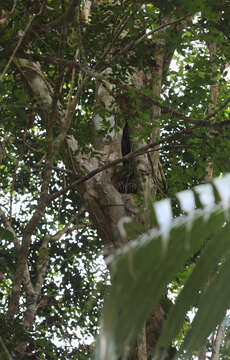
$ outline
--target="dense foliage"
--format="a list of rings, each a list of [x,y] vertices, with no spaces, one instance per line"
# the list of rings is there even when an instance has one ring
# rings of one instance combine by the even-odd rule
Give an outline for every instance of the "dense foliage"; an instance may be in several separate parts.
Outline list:
[[[118,169],[120,179],[111,180],[116,183],[110,201],[120,196],[114,207],[120,212],[120,199],[124,200],[122,215],[131,216],[134,224],[127,236],[132,240],[157,225],[151,203],[171,196],[174,216],[181,216],[186,212],[180,205],[175,195],[179,191],[189,189],[230,170],[229,95],[230,86],[228,72],[230,60],[229,35],[230,2],[226,0],[180,0],[146,1],[10,0],[0,2],[0,255],[0,359],[90,359],[93,351],[106,289],[111,287],[109,271],[105,265],[104,258],[111,264],[110,252],[114,244],[108,244],[106,225],[90,203],[93,198],[101,210],[101,204],[97,201],[111,191],[105,182],[105,193],[101,193],[97,183],[94,188],[85,188],[102,175]],[[130,330],[129,342],[134,343],[137,332],[159,301],[166,315],[195,266],[212,234],[198,233],[197,243],[184,253],[180,264],[175,257],[181,255],[171,246],[167,255],[174,260],[173,273],[169,267],[161,278],[158,274],[165,263],[160,257],[156,267],[146,258],[149,271],[163,287],[155,293],[158,285],[145,295],[150,297],[148,307],[140,304],[141,314],[137,322],[127,323]],[[168,344],[171,351],[181,344],[190,324],[187,311],[199,307],[195,296],[181,314],[183,318],[172,334],[166,331],[163,345]],[[152,160],[152,176],[155,190],[145,189],[151,200],[146,206],[146,194],[140,179],[136,181],[135,159],[147,153],[146,159],[156,155],[157,160]],[[118,237],[115,228],[125,232],[113,212],[114,218],[108,226],[112,239]],[[126,259],[120,270],[127,274],[132,262],[127,249],[119,261],[115,255],[115,263]],[[123,130],[122,141],[116,154],[103,158],[104,154],[116,149],[109,146]],[[222,199],[220,222],[214,226],[218,234],[212,240],[218,239],[224,222],[223,204],[227,206]],[[201,340],[205,341],[218,323],[222,321],[218,313]],[[127,349],[122,331],[117,345],[119,355]],[[214,264],[214,268],[229,260],[221,258],[226,250],[225,243]],[[112,297],[116,304],[108,302],[112,315],[122,294]],[[116,350],[103,355],[99,349],[99,359],[116,357]],[[197,351],[202,344],[193,342],[187,347],[190,352]],[[204,267],[206,275],[203,288],[207,287],[211,270]],[[222,358],[227,358],[229,350],[225,342]],[[202,202],[196,194],[196,208],[203,207]],[[141,285],[134,278],[134,293]],[[228,308],[228,303],[220,302],[223,312]],[[140,73],[146,77],[142,84],[138,77]],[[216,203],[219,203],[218,191],[214,189]],[[162,247],[161,237],[154,246]],[[185,241],[187,235],[180,233],[181,241]],[[124,287],[131,281],[124,276]],[[180,310],[176,309],[172,316],[179,316]],[[161,175],[161,179],[155,171],[155,164]],[[207,350],[211,349],[211,342],[207,342]],[[226,282],[228,272],[221,279]],[[100,126],[94,121],[100,117]],[[146,252],[140,262],[140,270]]]
[[[173,209],[169,199],[162,200],[154,203],[149,214],[151,223],[156,225],[148,230],[111,257],[111,278],[112,286],[106,298],[104,308],[101,334],[96,347],[97,359],[116,359],[118,355],[125,353],[141,330],[144,321],[160,300],[165,298],[165,293],[172,296],[174,283],[174,289],[180,294],[172,302],[164,300],[167,307],[167,317],[155,350],[156,358],[168,357],[168,347],[176,340],[171,350],[173,354],[183,358],[189,358],[200,350],[205,343],[206,339],[216,326],[222,322],[223,332],[220,342],[223,342],[224,332],[229,325],[225,316],[230,304],[229,298],[230,289],[228,285],[229,271],[229,222],[230,174],[223,178],[215,179],[213,183],[200,185],[191,190],[183,191],[176,194],[183,215],[173,218]],[[126,226],[129,233],[135,238],[135,231],[138,227],[137,224],[129,222]],[[192,309],[196,309],[192,321],[187,316]],[[214,344],[212,351],[219,358],[219,351]],[[181,268],[183,273],[183,288],[180,288],[181,280]],[[198,253],[196,260],[191,261],[192,255]],[[188,265],[187,258],[193,263]]]

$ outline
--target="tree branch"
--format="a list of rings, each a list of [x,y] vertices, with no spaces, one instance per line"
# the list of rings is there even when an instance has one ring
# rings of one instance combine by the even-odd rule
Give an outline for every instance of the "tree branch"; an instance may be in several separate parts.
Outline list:
[[[221,128],[225,126],[230,126],[230,120],[225,121],[220,122],[222,123],[208,124],[203,121],[196,121],[196,123],[193,127],[184,129],[173,134],[162,138],[159,141],[153,142],[142,147],[137,150],[130,153],[124,156],[114,160],[90,172],[85,176],[75,181],[71,184],[65,187],[61,190],[49,196],[49,201],[53,200],[69,190],[72,189],[90,179],[99,173],[105,170],[125,161],[126,160],[130,160],[144,154],[145,153],[159,150],[159,145],[166,143],[173,139],[179,135],[182,135],[190,133],[194,130],[201,127],[207,127],[213,129]]]
[[[151,35],[164,29],[172,25],[179,23],[192,15],[190,14],[189,14],[171,22],[166,23],[159,26],[159,27],[148,32],[146,32],[146,30],[143,31],[141,35],[138,39],[134,40],[130,43],[129,43],[116,54],[113,58],[113,62],[117,60],[119,57],[128,52],[128,51],[136,46],[142,41],[146,38],[147,38]]]
[[[84,68],[81,64],[67,60],[47,56],[37,55],[39,54],[33,55],[23,55],[25,59],[29,59],[38,60],[58,65],[58,64],[62,64],[70,68],[74,67],[81,70],[86,73],[91,77],[103,81],[107,81],[114,84],[123,89],[127,91],[134,91],[136,95],[146,103],[150,105],[157,105],[168,114],[174,115],[174,117],[192,124],[197,124],[197,121],[204,121],[208,120],[216,115],[220,111],[225,108],[225,107],[230,101],[230,96],[220,106],[213,110],[213,112],[209,114],[201,120],[194,118],[188,116],[176,110],[171,107],[164,104],[160,100],[152,99],[151,97],[144,94],[139,90],[127,85],[120,80],[112,78],[107,76],[101,72],[100,73],[93,70]]]
[[[176,118],[181,119],[179,120],[184,120],[188,123],[193,124],[201,124],[201,123],[206,121],[213,117],[220,111],[224,108],[225,108],[228,103],[230,103],[230,95],[220,106],[213,110],[213,112],[207,115],[207,116],[200,120],[195,118],[192,118],[181,113],[169,106],[163,104],[161,100],[152,99],[151,97],[144,94],[139,90],[127,85],[120,80],[119,79],[115,79],[111,77],[104,74],[93,71],[89,69],[86,69],[79,65],[84,72],[85,72],[92,77],[102,81],[102,82],[106,81],[112,83],[125,90],[135,92],[136,95],[146,104],[152,105],[156,105],[163,109],[167,114],[172,115]],[[203,125],[206,126],[210,126],[207,124]]]
[[[61,230],[59,231],[54,235],[50,236],[50,240],[54,242],[58,241],[65,233],[69,233],[75,231],[73,230],[78,230],[83,228],[86,227],[86,224],[79,225],[73,226],[70,229],[70,226],[76,218],[80,216],[82,214],[78,212],[73,216],[72,216],[70,220],[66,226]]]
[[[2,81],[7,71],[15,56],[18,50],[21,45],[24,38],[34,19],[42,13],[45,3],[45,1],[43,1],[43,3],[38,13],[34,14],[29,16],[29,20],[24,30],[23,31],[21,30],[18,31],[18,37],[20,33],[20,36],[18,42],[11,56],[2,73],[0,76],[0,81]],[[11,12],[13,12],[16,5],[16,3],[15,2]]]
[[[211,360],[217,360],[219,359],[219,355],[221,343],[222,343],[224,338],[225,332],[225,318],[220,325],[218,327],[216,335],[214,341],[212,345],[212,351]]]
[[[14,230],[10,220],[7,217],[2,209],[0,207],[0,216],[2,219],[4,226],[5,224],[6,229],[10,231],[11,232],[13,236],[13,240],[15,247],[15,248],[19,249],[20,248],[20,244],[16,234],[15,230]]]
[[[11,318],[14,316],[17,310],[19,302],[21,285],[23,281],[23,275],[25,271],[27,263],[26,261],[30,245],[32,235],[40,220],[43,215],[49,200],[48,193],[48,188],[50,183],[52,171],[53,159],[55,155],[55,151],[53,151],[53,133],[52,128],[51,117],[47,119],[46,139],[47,147],[47,156],[43,173],[42,180],[42,184],[40,196],[36,209],[24,230],[22,242],[19,252],[19,256],[14,277],[14,279],[11,296],[10,298],[8,312],[8,317]],[[31,296],[34,296],[33,292]]]
[[[1,336],[0,337],[0,344],[2,348],[7,356],[8,360],[13,360],[13,359],[10,354]]]

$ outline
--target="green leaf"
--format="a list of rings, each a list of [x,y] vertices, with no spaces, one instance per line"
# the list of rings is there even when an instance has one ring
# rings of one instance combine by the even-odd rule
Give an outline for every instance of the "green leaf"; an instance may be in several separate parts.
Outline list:
[[[163,329],[158,345],[159,348],[170,344],[183,325],[183,323],[186,313],[194,303],[200,299],[200,292],[205,286],[208,283],[211,273],[216,270],[216,267],[222,255],[226,252],[229,247],[229,238],[230,224],[228,224],[219,232],[214,230],[214,231],[211,237],[208,241],[193,271],[185,284],[185,285],[178,297],[175,305],[171,309],[168,315],[168,317]],[[215,303],[211,305],[215,307],[216,299],[213,299]],[[211,297],[208,302],[210,304]],[[218,243],[217,240],[217,235],[218,237]]]
[[[13,240],[14,238],[12,232],[3,228],[0,228],[0,240],[14,241]]]
[[[122,248],[118,253],[111,257],[111,279],[112,285],[106,297],[102,319],[102,328],[96,351],[96,359],[104,360],[115,359],[129,351],[148,316],[156,307],[166,292],[168,284],[175,278],[176,274],[191,256],[207,241],[207,246],[204,250],[198,264],[188,279],[184,289],[172,309],[159,342],[158,348],[167,347],[183,326],[183,320],[189,307],[194,304],[194,300],[199,300],[202,311],[198,313],[194,325],[189,332],[185,342],[184,347],[189,353],[198,349],[209,334],[221,319],[229,304],[230,287],[226,286],[227,282],[229,257],[220,265],[220,259],[224,259],[228,245],[229,224],[225,222],[228,217],[229,203],[230,174],[214,181],[215,191],[219,193],[220,202],[216,204],[214,190],[210,185],[199,186],[193,190],[184,191],[178,194],[181,208],[186,211],[187,215],[172,219],[167,215],[170,204],[169,200],[164,200],[154,204],[157,219],[161,229],[152,228],[137,239]],[[204,293],[204,289],[214,271],[218,266],[221,270]],[[223,292],[227,295],[219,303],[212,315],[212,309],[215,305],[218,294]],[[206,303],[209,310],[205,310]],[[219,285],[215,288],[217,280]],[[205,333],[200,336],[201,331]]]
[[[229,284],[230,268],[230,254],[229,243],[228,245],[228,250],[225,246],[225,260],[219,271],[212,279],[206,290],[203,295],[202,295],[197,314],[196,315],[189,330],[184,342],[183,348],[186,349],[187,355],[188,356],[194,351],[199,350],[205,342],[207,337],[224,318],[226,311],[230,305],[230,288]],[[229,230],[226,238],[229,242]]]

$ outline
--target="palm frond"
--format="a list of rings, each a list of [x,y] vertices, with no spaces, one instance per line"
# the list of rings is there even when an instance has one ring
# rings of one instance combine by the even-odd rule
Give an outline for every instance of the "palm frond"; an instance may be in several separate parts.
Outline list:
[[[145,321],[167,291],[167,287],[191,256],[203,247],[200,257],[169,313],[157,346],[158,351],[166,349],[182,328],[187,311],[196,303],[198,311],[186,336],[181,351],[187,356],[200,348],[209,334],[223,318],[226,311],[230,305],[230,286],[228,281],[230,274],[230,225],[229,221],[230,195],[230,173],[221,178],[216,179],[210,184],[201,185],[191,190],[184,191],[176,195],[184,215],[174,218],[171,203],[169,199],[154,203],[152,217],[156,219],[159,226],[150,229],[111,256],[111,286],[105,300],[101,324],[101,330],[96,349],[95,360],[116,360],[123,354],[127,353],[133,344]]]

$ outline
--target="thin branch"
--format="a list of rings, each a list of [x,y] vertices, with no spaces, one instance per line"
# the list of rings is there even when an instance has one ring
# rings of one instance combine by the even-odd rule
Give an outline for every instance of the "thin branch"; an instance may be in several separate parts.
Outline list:
[[[113,62],[115,61],[122,55],[139,44],[142,41],[146,38],[155,33],[158,32],[163,29],[175,24],[179,23],[192,15],[190,14],[185,16],[184,16],[174,21],[166,23],[161,25],[157,28],[152,30],[147,33],[146,30],[143,31],[141,36],[138,39],[134,40],[130,43],[129,43],[116,54],[114,58],[113,56]]]
[[[25,58],[43,61],[55,64],[59,64],[62,63],[66,66],[71,68],[75,67],[79,70],[80,69],[86,73],[91,77],[103,81],[107,81],[114,84],[123,89],[129,91],[134,91],[136,95],[147,103],[156,105],[160,107],[166,112],[181,120],[184,120],[192,124],[196,124],[199,120],[185,115],[176,110],[169,106],[163,104],[162,101],[154,99],[144,94],[139,90],[127,85],[118,79],[114,79],[105,75],[105,74],[94,71],[93,70],[84,68],[81,64],[66,60],[51,57],[43,56],[37,54],[35,55],[24,55]],[[218,107],[211,113],[205,117],[200,121],[206,121],[213,117],[220,111],[225,108],[225,107],[230,101],[230,97],[228,97],[223,104]]]
[[[148,96],[143,94],[141,91],[137,90],[132,87],[128,86],[120,81],[116,79],[116,82],[114,79],[114,83],[128,91],[135,91],[138,97],[147,103],[156,105],[162,108],[167,114],[172,115],[176,118],[181,119],[179,120],[184,120],[188,123],[194,124],[203,123],[202,127],[203,126],[209,126],[209,124],[207,124],[207,120],[208,120],[213,117],[219,112],[226,107],[226,105],[230,103],[230,96],[219,106],[212,111],[214,112],[212,112],[205,117],[201,119],[192,118],[181,113],[169,106],[163,104],[161,101],[153,99],[152,98]]]
[[[11,318],[15,315],[19,304],[20,292],[21,285],[23,280],[21,274],[23,274],[26,266],[26,261],[33,232],[43,215],[49,200],[48,189],[51,177],[53,165],[53,159],[64,140],[67,134],[72,117],[74,114],[75,104],[82,90],[84,83],[79,87],[76,95],[71,105],[71,108],[69,113],[62,123],[61,129],[58,135],[54,140],[53,135],[53,131],[52,114],[50,114],[50,108],[54,102],[49,100],[53,98],[54,93],[52,89],[45,79],[39,68],[29,61],[26,65],[24,63],[22,66],[30,68],[35,72],[36,76],[41,77],[46,85],[47,94],[50,94],[50,99],[48,99],[48,110],[46,114],[46,139],[47,147],[46,152],[45,167],[43,173],[42,186],[39,200],[35,210],[24,230],[22,244],[20,248],[18,260],[9,304],[8,313],[8,317]],[[42,97],[42,101],[47,101],[43,92]],[[20,68],[20,61],[18,65]]]
[[[65,233],[73,232],[74,230],[78,230],[83,228],[87,225],[85,224],[84,224],[73,226],[70,229],[70,226],[76,218],[80,216],[81,214],[81,212],[80,212],[71,217],[71,218],[67,225],[62,229],[55,234],[56,235],[50,236],[51,241],[55,242],[59,240]]]
[[[84,46],[83,45],[82,33],[80,23],[80,11],[78,11],[77,20],[76,18],[77,22],[78,38],[78,45],[79,47],[81,60],[83,61],[84,66],[87,66],[87,58]]]
[[[76,230],[84,229],[88,226],[85,224],[81,224],[83,225],[76,225],[71,227],[71,228],[67,226],[56,234],[51,237],[51,241],[54,242],[58,241],[63,235],[67,233],[69,234]]]
[[[214,108],[213,112],[210,112],[210,114],[203,118],[202,121],[206,121],[217,115],[217,113],[224,109],[226,106],[230,101],[230,97],[228,97],[222,104],[215,109]]]
[[[220,123],[207,123],[204,121],[196,121],[196,125],[192,127],[181,130],[171,135],[163,137],[159,141],[151,143],[139,148],[139,149],[128,154],[124,156],[114,160],[90,172],[86,175],[79,179],[78,179],[71,184],[67,186],[61,190],[49,196],[49,201],[53,200],[69,190],[72,189],[90,179],[99,173],[120,163],[124,162],[126,160],[130,160],[149,152],[158,151],[161,144],[167,143],[177,137],[186,134],[190,133],[194,130],[198,128],[205,127],[213,129],[220,129],[226,126],[230,126],[230,120],[227,120]]]
[[[217,75],[217,65],[215,61],[214,62],[217,52],[217,42],[215,41],[211,42],[207,41],[207,46],[209,53],[210,57],[211,67],[212,78],[213,84],[210,85],[210,98],[211,102],[209,102],[208,107],[208,116],[209,116],[213,113],[213,109],[217,108],[216,107],[218,94],[219,94],[219,89]],[[214,169],[212,157],[209,156],[206,160],[205,171],[206,175],[205,176],[205,182],[210,182],[213,176],[213,173]],[[210,137],[210,129],[208,129],[207,132],[207,136]],[[210,120],[214,122],[215,121],[215,117],[211,117]],[[208,119],[205,120],[209,120],[209,117]]]
[[[61,236],[68,232],[71,232],[75,230],[84,228],[87,225],[72,226],[70,229],[70,225],[74,222],[73,221],[82,213],[80,212],[71,217],[71,218],[67,225],[63,229],[59,231],[53,236],[48,235],[44,236],[42,243],[40,247],[39,252],[36,269],[37,277],[36,283],[34,289],[30,289],[30,290],[27,294],[27,308],[24,317],[24,324],[27,329],[32,323],[34,319],[38,305],[38,301],[45,278],[45,275],[47,271],[49,260],[49,252],[48,245],[50,241],[55,241],[59,240]]]
[[[124,28],[129,20],[133,15],[133,13],[131,13],[129,17],[124,16],[124,22],[120,24],[119,25],[118,29],[114,35],[111,42],[108,45],[104,51],[103,55],[101,57],[98,62],[96,66],[98,68],[100,68],[101,64],[105,62],[106,57],[108,56],[110,52],[113,48],[114,45],[116,41],[119,37],[124,29]]]
[[[12,8],[11,11],[7,11],[3,9],[2,9],[0,17],[0,26],[6,25],[7,22],[9,17],[11,16],[14,11],[16,6],[17,0],[14,0],[14,3]]]
[[[126,160],[130,160],[141,155],[148,152],[149,151],[158,151],[159,149],[159,145],[163,143],[163,141],[168,141],[179,135],[190,132],[198,126],[194,127],[191,129],[185,129],[167,137],[162,138],[160,141],[151,143],[142,147],[137,150],[117,159],[114,160],[90,172],[86,175],[79,179],[78,179],[71,184],[53,194],[49,196],[49,201],[51,201],[58,197],[69,190],[75,188],[76,186],[81,184],[89,180],[96,175],[101,172],[116,165],[125,161]],[[230,126],[230,122],[229,120],[229,124]]]
[[[57,65],[61,63],[66,66],[70,68],[76,67],[76,69],[81,70],[89,75],[89,77],[96,78],[102,81],[107,81],[114,84],[123,89],[129,91],[134,91],[136,95],[147,103],[156,105],[160,107],[167,113],[172,115],[176,118],[183,120],[192,124],[196,124],[199,120],[185,115],[176,110],[169,106],[163,104],[162,101],[154,99],[144,94],[139,90],[127,85],[118,79],[114,79],[105,75],[105,74],[94,71],[93,70],[84,68],[81,64],[74,62],[62,59],[52,57],[44,56],[38,54],[34,55],[29,55],[25,54],[23,58],[38,60],[51,63]],[[228,97],[223,104],[218,107],[211,113],[205,117],[200,121],[206,121],[213,117],[227,105],[230,101],[230,97]]]
[[[39,252],[41,256],[38,256],[37,273],[37,279],[35,289],[32,285],[30,280],[28,285],[29,285],[26,289],[26,310],[24,314],[23,323],[25,329],[28,329],[31,325],[33,323],[37,308],[38,299],[40,295],[42,286],[44,282],[45,278],[45,274],[47,270],[49,258],[48,248],[47,247],[49,241],[49,237],[47,234],[43,239],[42,245],[41,246]],[[27,344],[25,340],[21,340],[17,345],[17,350],[20,354],[24,354],[26,350],[26,346]],[[45,253],[42,251],[45,250]]]
[[[144,94],[139,90],[134,88],[131,86],[129,86],[120,80],[119,79],[115,79],[109,76],[104,75],[104,74],[93,71],[89,69],[85,69],[80,64],[80,66],[85,73],[92,77],[102,81],[104,85],[106,88],[106,83],[104,83],[106,81],[116,85],[120,88],[125,89],[123,90],[135,92],[136,95],[146,104],[153,105],[151,104],[156,105],[163,109],[167,114],[172,115],[176,118],[181,119],[179,120],[184,120],[188,123],[195,124],[195,125],[199,123],[204,122],[215,116],[218,112],[225,108],[228,103],[230,103],[230,96],[218,107],[211,113],[207,115],[207,116],[200,120],[195,118],[190,117],[184,114],[179,112],[171,107],[163,104],[161,100],[152,99],[151,97]],[[209,126],[207,125],[209,124],[205,125],[203,126]]]
[[[13,234],[14,240],[13,239],[15,247],[19,250],[20,248],[20,244],[17,238],[17,236],[13,228],[11,223],[6,216],[2,209],[0,207],[0,215],[5,226],[7,230],[8,230]],[[28,265],[26,264],[23,276],[23,284],[25,288],[27,294],[31,294],[33,291],[33,287],[31,281],[29,272]]]
[[[220,325],[218,327],[216,335],[214,341],[212,345],[212,351],[211,360],[218,360],[219,358],[220,348],[224,338],[225,332],[225,318]]]
[[[1,336],[0,337],[0,344],[2,348],[7,356],[8,360],[13,360],[13,359],[10,354]]]
[[[52,119],[51,121],[53,122],[57,112],[57,108],[58,100],[60,97],[63,86],[64,79],[65,75],[65,65],[61,62],[58,66],[59,68],[58,75],[55,86],[53,91],[52,100],[52,112],[51,110],[52,115]],[[64,58],[65,49],[66,45],[67,33],[67,29],[66,18],[62,26],[61,38],[60,43],[59,50],[59,54],[60,58]],[[62,3],[62,7],[63,9],[63,5]]]
[[[76,96],[72,103],[71,110],[69,113],[70,118],[72,118],[81,92],[85,82],[87,81],[89,76],[96,78],[102,81],[108,81],[115,84],[119,87],[128,91],[135,91],[136,95],[140,98],[146,103],[151,105],[154,104],[160,107],[165,110],[169,114],[171,114],[175,117],[185,121],[194,125],[191,129],[185,129],[167,137],[162,138],[159,142],[152,143],[145,146],[140,149],[110,163],[96,169],[89,173],[84,177],[75,181],[75,182],[52,195],[48,196],[47,200],[48,202],[56,198],[70,189],[88,180],[100,172],[117,164],[122,162],[126,159],[130,159],[140,155],[148,151],[153,151],[152,148],[163,143],[172,139],[176,136],[187,133],[193,131],[196,127],[216,128],[225,126],[229,126],[229,121],[214,124],[206,120],[212,117],[218,112],[226,106],[230,101],[230,97],[220,106],[212,113],[207,116],[201,120],[195,119],[187,116],[168,106],[164,105],[161,101],[153,99],[143,94],[140,90],[136,90],[117,79],[114,79],[103,74],[83,68],[79,63],[78,65],[87,75],[77,92]],[[65,138],[67,129],[63,131],[55,141],[58,143],[63,140],[63,135]]]
[[[16,248],[18,249],[20,248],[20,244],[17,238],[17,236],[15,230],[14,230],[11,222],[7,217],[1,207],[0,210],[0,217],[1,217],[4,224],[7,230],[8,230],[12,233],[13,237],[13,241]]]
[[[68,169],[62,168],[61,168],[53,166],[52,168],[53,170],[63,172],[69,175],[74,175],[77,173]]]
[[[69,107],[68,111],[68,115],[66,119],[68,127],[70,124],[75,113],[75,110],[80,99],[81,94],[85,85],[89,79],[89,77],[87,76],[84,77],[82,81],[79,85],[77,89],[77,91]],[[67,130],[66,133],[67,135]]]
[[[15,167],[13,171],[12,180],[10,190],[10,221],[12,217],[13,195],[13,193],[16,180],[17,171],[19,166],[19,164],[22,158],[23,154],[23,146],[19,147],[19,155],[17,159],[16,158],[16,163]],[[26,140],[30,119],[30,115],[27,119],[26,127],[24,132],[22,141],[25,142]]]
[[[2,81],[6,73],[14,58],[26,34],[32,23],[32,22],[39,13],[38,14],[34,14],[29,16],[29,20],[26,26],[25,30],[20,32],[20,37],[18,42],[11,56],[2,73],[0,76],[0,81]],[[18,34],[19,36],[19,31]]]
[[[42,245],[41,246],[39,252],[41,252],[40,257],[38,255],[37,274],[37,280],[34,288],[30,280],[29,285],[26,289],[26,310],[24,314],[23,324],[25,329],[28,329],[31,325],[33,323],[36,312],[38,305],[38,299],[40,295],[42,286],[44,282],[49,260],[49,251],[47,247],[50,238],[47,234],[43,239]],[[21,341],[17,346],[19,353],[24,353],[26,349],[26,341]],[[45,250],[45,253],[42,251]],[[28,284],[23,284],[26,285]]]
[[[37,154],[42,155],[42,151],[36,149],[29,144],[23,139],[19,139],[18,141],[23,143],[28,149]]]
[[[31,218],[27,224],[24,230],[22,242],[19,252],[19,255],[15,273],[11,296],[10,298],[8,312],[8,317],[11,318],[14,316],[17,310],[19,303],[21,285],[23,281],[22,274],[24,274],[27,263],[27,257],[33,232],[40,220],[44,213],[49,200],[48,192],[48,188],[50,183],[52,173],[53,159],[55,155],[55,151],[53,151],[53,134],[52,127],[51,118],[47,118],[47,123],[46,137],[47,145],[47,156],[44,170],[43,175],[41,191],[37,206]]]
[[[75,83],[75,68],[72,69],[71,84],[70,89],[68,95],[68,100],[66,114],[66,118],[70,118],[69,117],[71,106],[71,99],[73,91],[73,90]]]
[[[137,356],[138,360],[147,360],[147,352],[146,335],[146,322],[145,322],[140,333],[139,334],[137,340]]]
[[[47,270],[49,259],[49,257],[48,244],[52,236],[46,235],[43,239],[39,252],[40,252],[43,250],[47,251],[46,252],[45,254],[41,254],[41,256],[44,258],[40,259],[39,260],[39,255],[38,257],[37,268],[36,266],[37,274],[37,279],[35,287],[36,297],[38,298],[39,295],[45,278],[45,274]]]
[[[30,60],[37,61],[44,61],[44,62],[56,65],[62,65],[69,68],[73,68],[74,67],[78,69],[79,71],[80,67],[79,64],[70,60],[63,59],[63,58],[48,56],[46,56],[38,54],[23,54],[23,58]],[[2,58],[1,53],[0,54],[0,58]]]
[[[9,14],[10,15],[12,15],[15,9],[17,4],[17,0],[14,0],[14,3],[12,8]]]
[[[60,219],[61,216],[60,216],[63,203],[64,199],[64,193],[63,196],[59,198],[59,202],[57,212],[58,219]],[[63,176],[63,181],[65,187],[66,185],[66,180],[65,176]]]
[[[203,345],[198,355],[198,360],[206,360],[206,356],[207,348],[206,344],[204,345]]]
[[[115,84],[119,87],[126,90],[126,91],[130,91],[135,92],[136,95],[147,104],[151,105],[153,104],[158,106],[166,112],[167,114],[172,115],[176,118],[181,119],[179,120],[184,120],[188,123],[196,125],[199,123],[201,126],[208,127],[212,127],[210,128],[214,127],[208,123],[207,122],[210,118],[215,117],[216,114],[226,107],[226,105],[230,103],[230,96],[219,106],[215,109],[209,114],[205,117],[200,120],[195,118],[192,118],[181,113],[169,106],[165,105],[159,100],[153,99],[150,97],[144,94],[139,90],[127,85],[120,80],[105,76],[105,75],[100,73],[96,73],[93,71],[87,69],[83,69],[85,72],[94,77],[97,78],[102,81],[107,81]]]

